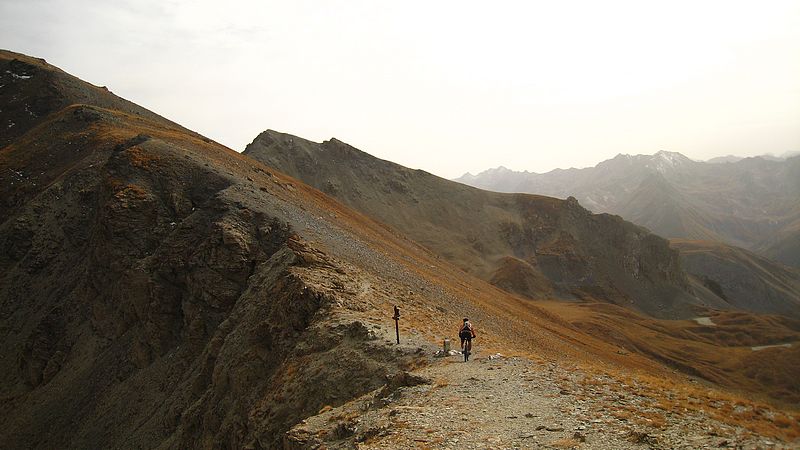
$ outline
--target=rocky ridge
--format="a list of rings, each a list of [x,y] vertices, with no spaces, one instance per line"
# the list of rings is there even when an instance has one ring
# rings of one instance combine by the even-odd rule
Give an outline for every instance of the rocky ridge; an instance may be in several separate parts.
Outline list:
[[[167,121],[135,110],[114,110],[95,105],[69,105],[32,120],[17,138],[0,150],[0,270],[0,380],[0,396],[9,407],[3,411],[0,441],[12,448],[98,448],[109,447],[220,448],[273,448],[289,426],[323,405],[339,403],[385,383],[385,378],[419,357],[402,349],[385,352],[358,318],[366,311],[385,309],[388,293],[399,288],[319,249],[304,238],[324,222],[332,246],[359,240],[321,217],[335,213],[285,179],[196,134],[185,132]],[[3,52],[1,62],[29,75],[16,83],[45,80],[45,87],[71,98],[58,81],[62,73],[40,61]],[[41,91],[20,85],[11,98],[23,103]],[[87,85],[82,88],[92,94],[97,88]]]
[[[305,182],[364,214],[384,222],[466,271],[515,293],[530,298],[598,299],[626,305],[659,317],[690,316],[696,306],[725,306],[724,302],[706,292],[694,292],[678,262],[677,256],[664,240],[615,216],[591,214],[571,198],[564,201],[532,195],[492,193],[471,188],[373,157],[335,139],[320,143],[268,130],[257,137],[243,153]]]

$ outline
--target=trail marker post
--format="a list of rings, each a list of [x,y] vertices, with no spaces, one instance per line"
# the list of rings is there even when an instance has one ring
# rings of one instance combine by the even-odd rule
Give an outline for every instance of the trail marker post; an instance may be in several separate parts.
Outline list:
[[[394,314],[393,319],[395,320],[396,330],[396,341],[398,345],[400,344],[399,333],[399,327],[400,311],[398,307],[394,305]]]

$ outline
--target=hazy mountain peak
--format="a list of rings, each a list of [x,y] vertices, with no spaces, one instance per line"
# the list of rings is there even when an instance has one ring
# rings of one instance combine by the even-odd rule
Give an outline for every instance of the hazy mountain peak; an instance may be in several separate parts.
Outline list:
[[[691,163],[692,161],[681,153],[662,150],[653,155],[652,160],[655,166],[655,170],[661,173],[674,169],[687,163]]]
[[[504,173],[515,173],[516,171],[509,169],[501,165],[494,168],[490,168],[479,172],[475,176],[495,174]],[[472,175],[471,171],[464,174],[465,175]]]
[[[505,177],[512,177],[518,174],[529,173],[527,172],[520,172],[509,169],[502,165],[495,168],[487,169],[476,174],[472,174],[470,171],[453,180],[463,183],[470,184],[479,179],[497,179]]]
[[[654,157],[657,158],[674,163],[678,163],[687,161],[691,161],[689,158],[679,152],[667,151],[665,150],[661,150],[654,154]]]

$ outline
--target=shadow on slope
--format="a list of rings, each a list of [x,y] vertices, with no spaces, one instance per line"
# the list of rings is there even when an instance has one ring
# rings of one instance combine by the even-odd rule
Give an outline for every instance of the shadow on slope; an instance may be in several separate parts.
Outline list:
[[[800,270],[780,264],[754,254],[746,250],[719,243],[703,241],[672,240],[671,245],[679,251],[683,267],[703,284],[722,298],[733,308],[761,313],[780,314],[800,318]]]

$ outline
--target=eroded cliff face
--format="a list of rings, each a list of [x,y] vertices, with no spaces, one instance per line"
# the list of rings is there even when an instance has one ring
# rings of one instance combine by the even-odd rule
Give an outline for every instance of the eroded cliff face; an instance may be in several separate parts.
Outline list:
[[[526,280],[545,278],[554,286],[553,295],[567,297],[599,299],[627,306],[632,306],[657,316],[678,314],[694,301],[689,284],[680,264],[677,252],[669,248],[667,241],[615,216],[591,213],[579,205],[575,199],[543,201],[539,198],[516,193],[514,207],[522,219],[518,221],[508,221],[502,224],[501,233],[515,259],[505,261],[495,274],[494,283],[507,283],[524,293],[529,288],[535,296],[534,286],[544,286],[541,282],[524,286]]]

